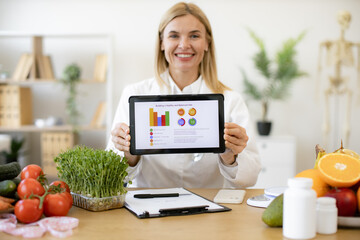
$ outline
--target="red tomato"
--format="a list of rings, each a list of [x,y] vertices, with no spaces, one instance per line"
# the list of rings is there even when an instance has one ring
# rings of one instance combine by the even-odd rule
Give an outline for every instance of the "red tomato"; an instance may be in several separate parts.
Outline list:
[[[68,197],[70,205],[69,209],[72,207],[73,203],[73,199],[70,193],[65,195]]]
[[[14,212],[18,220],[24,223],[30,223],[35,222],[40,219],[43,213],[43,208],[39,210],[39,206],[40,202],[39,199],[35,198],[31,199],[27,199],[21,200],[16,203]]]
[[[68,193],[70,193],[70,189],[68,185],[64,182],[62,181],[55,181],[51,183],[50,186],[54,185],[55,186],[61,185],[60,186],[61,188],[65,188]]]
[[[21,180],[28,178],[30,178],[37,179],[39,176],[44,174],[40,166],[39,166],[35,164],[29,164],[31,165],[27,165],[21,172]]]
[[[45,197],[43,206],[44,210],[44,215],[48,217],[55,216],[66,216],[71,207],[72,203],[72,199],[70,203],[71,194],[67,192],[63,192],[61,193],[49,194]]]
[[[45,192],[45,190],[43,186],[36,180],[32,178],[28,178],[23,180],[19,183],[19,184],[17,188],[17,192],[21,200],[22,199],[27,198],[32,194],[39,195],[37,196],[42,196]]]

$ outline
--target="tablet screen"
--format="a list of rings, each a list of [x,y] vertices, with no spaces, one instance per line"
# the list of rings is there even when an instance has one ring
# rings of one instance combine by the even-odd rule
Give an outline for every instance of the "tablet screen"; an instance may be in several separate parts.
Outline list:
[[[223,135],[224,127],[224,98],[222,94],[208,94],[188,95],[179,95],[134,96],[129,98],[130,110],[130,130],[131,140],[130,153],[135,155],[146,154],[177,153],[189,153],[210,152],[219,153],[225,150]]]

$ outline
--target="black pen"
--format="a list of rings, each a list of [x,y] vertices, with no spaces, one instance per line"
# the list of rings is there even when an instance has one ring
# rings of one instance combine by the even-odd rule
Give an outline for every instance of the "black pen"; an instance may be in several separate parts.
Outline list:
[[[174,197],[178,197],[184,195],[190,195],[192,194],[188,194],[184,193],[186,194],[172,193],[164,193],[160,194],[136,194],[135,193],[134,198],[157,198]]]

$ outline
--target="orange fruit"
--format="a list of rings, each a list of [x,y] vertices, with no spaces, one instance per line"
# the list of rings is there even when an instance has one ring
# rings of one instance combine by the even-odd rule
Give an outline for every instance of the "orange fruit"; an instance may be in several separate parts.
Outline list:
[[[360,186],[357,191],[357,201],[358,205],[356,206],[358,206],[358,210],[360,213]]]
[[[295,177],[311,178],[313,180],[313,184],[312,189],[317,193],[317,197],[321,197],[325,195],[330,189],[330,187],[321,177],[318,169],[307,169],[297,174]]]
[[[318,165],[318,169],[322,178],[325,182],[331,186],[336,187],[349,187],[357,183],[360,179],[360,163],[359,159],[347,154],[339,153],[329,153],[320,158]]]
[[[317,155],[316,161],[314,167],[316,170],[318,167],[318,163],[321,157],[325,155],[326,154],[328,154],[324,151],[319,151],[318,156]]]

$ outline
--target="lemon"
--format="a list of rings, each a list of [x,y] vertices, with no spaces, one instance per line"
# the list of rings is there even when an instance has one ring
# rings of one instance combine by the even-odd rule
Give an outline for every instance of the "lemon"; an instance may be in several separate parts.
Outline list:
[[[347,154],[354,157],[358,159],[360,159],[360,155],[354,151],[349,149],[343,149],[338,151],[341,153]]]

